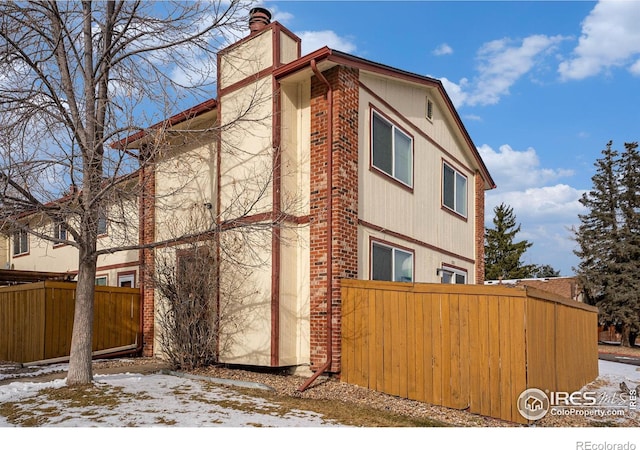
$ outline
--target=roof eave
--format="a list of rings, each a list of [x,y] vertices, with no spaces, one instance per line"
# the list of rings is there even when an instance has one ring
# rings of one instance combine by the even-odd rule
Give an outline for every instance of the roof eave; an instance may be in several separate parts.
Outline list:
[[[111,148],[126,149],[132,144],[148,136],[150,131],[163,128],[170,128],[208,112],[216,109],[218,105],[217,99],[209,99],[199,104],[189,108],[171,117],[153,125],[147,129],[139,131],[125,138],[111,144]]]

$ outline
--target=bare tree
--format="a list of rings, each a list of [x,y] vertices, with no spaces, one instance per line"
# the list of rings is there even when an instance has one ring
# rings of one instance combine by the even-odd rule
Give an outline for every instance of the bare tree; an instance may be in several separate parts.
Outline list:
[[[125,146],[108,146],[140,130],[139,124],[155,123],[158,116],[167,117],[182,101],[191,102],[208,92],[215,80],[214,53],[246,25],[245,6],[238,0],[200,2],[141,2],[137,1],[75,2],[4,2],[0,4],[0,205],[4,229],[24,231],[43,239],[76,247],[79,255],[75,315],[67,384],[72,385],[88,384],[92,379],[91,356],[94,285],[98,255],[134,247],[126,235],[106,248],[98,248],[97,241],[101,218],[107,208],[120,211],[120,222],[125,223],[131,220],[126,204],[137,196],[131,189],[137,182],[136,172],[154,160],[167,145],[162,139],[147,142],[143,152],[133,151]],[[32,220],[64,223],[69,234],[64,238],[39,231],[38,225],[24,221],[26,211]]]
[[[271,231],[268,221],[258,224],[217,227],[213,228],[199,222],[207,219],[194,208],[188,216],[173,222],[170,234],[174,236],[194,236],[189,241],[156,249],[153,277],[153,284],[159,295],[157,310],[158,339],[161,352],[167,358],[174,368],[191,369],[217,363],[220,355],[226,353],[231,347],[238,332],[250,319],[255,304],[253,300],[257,290],[251,279],[252,270],[265,264],[264,258],[257,257],[241,258],[249,247],[257,253],[268,246]],[[229,276],[219,276],[223,271]],[[251,241],[251,246],[247,247],[247,240]]]

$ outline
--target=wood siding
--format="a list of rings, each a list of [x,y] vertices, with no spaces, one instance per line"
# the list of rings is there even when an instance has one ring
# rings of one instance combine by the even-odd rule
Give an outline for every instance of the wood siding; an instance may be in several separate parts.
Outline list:
[[[51,282],[36,283],[0,289],[0,360],[13,361],[23,363],[59,358],[68,356],[70,351],[75,299],[75,283]],[[138,343],[140,308],[140,294],[137,288],[96,287],[94,317],[93,352],[127,346],[132,346]]]
[[[517,411],[516,403],[521,392],[530,387],[553,391],[576,391],[598,376],[597,329],[597,312],[595,308],[533,289],[528,289],[466,285],[416,284],[342,280],[343,319],[342,332],[342,381],[358,385],[393,395],[520,423],[528,423]]]

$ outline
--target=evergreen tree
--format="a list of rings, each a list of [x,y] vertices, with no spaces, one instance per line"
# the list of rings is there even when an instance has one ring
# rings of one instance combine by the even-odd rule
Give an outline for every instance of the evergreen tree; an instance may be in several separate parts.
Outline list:
[[[532,277],[536,266],[522,264],[521,257],[532,244],[526,240],[514,242],[515,238],[521,227],[516,221],[513,208],[503,203],[494,208],[494,217],[493,222],[495,229],[485,229],[485,279],[515,279]]]
[[[601,323],[617,326],[622,332],[622,344],[628,346],[630,342],[630,336],[638,332],[640,305],[640,281],[638,277],[640,270],[640,196],[638,190],[640,186],[640,156],[637,143],[627,143],[622,154],[613,149],[611,140],[602,152],[603,156],[595,162],[596,172],[592,178],[593,188],[579,200],[587,210],[586,214],[579,215],[581,223],[574,232],[576,241],[579,247],[574,253],[581,259],[576,272],[585,292],[586,301],[599,307]]]
[[[536,278],[545,278],[560,277],[560,271],[556,270],[551,265],[546,264],[544,265],[540,265],[535,267],[533,271],[533,276]]]

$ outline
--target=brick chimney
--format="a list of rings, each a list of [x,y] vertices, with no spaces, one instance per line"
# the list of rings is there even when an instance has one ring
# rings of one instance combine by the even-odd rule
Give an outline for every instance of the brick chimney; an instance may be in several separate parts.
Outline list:
[[[249,19],[249,25],[250,33],[253,34],[262,30],[269,24],[271,19],[271,15],[270,11],[265,8],[260,7],[256,7],[250,10]]]

